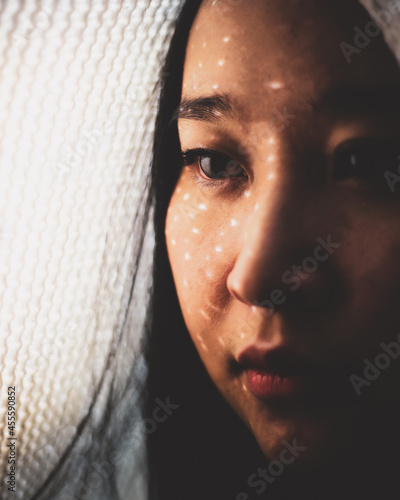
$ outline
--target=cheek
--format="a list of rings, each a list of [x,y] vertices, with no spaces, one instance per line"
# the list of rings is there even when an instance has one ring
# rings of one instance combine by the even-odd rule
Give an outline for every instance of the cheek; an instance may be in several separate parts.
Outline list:
[[[354,332],[353,337],[358,336],[364,351],[368,346],[372,352],[377,349],[380,340],[388,340],[397,333],[400,317],[399,309],[400,283],[400,269],[397,264],[400,253],[400,236],[398,230],[398,216],[387,213],[379,213],[376,209],[369,217],[359,221],[349,236],[343,249],[341,263],[344,267],[342,273],[345,278],[351,299],[351,308],[347,309],[349,315],[348,322],[351,326],[346,330]]]
[[[171,200],[166,220],[166,237],[169,259],[180,304],[187,328],[200,354],[216,351],[215,347],[219,344],[219,350],[225,346],[223,339],[216,334],[215,330],[227,314],[232,298],[227,288],[227,278],[234,264],[235,244],[237,237],[237,228],[227,223],[224,215],[218,215],[218,210],[213,210],[208,202],[200,199],[194,192],[189,192],[178,186]]]

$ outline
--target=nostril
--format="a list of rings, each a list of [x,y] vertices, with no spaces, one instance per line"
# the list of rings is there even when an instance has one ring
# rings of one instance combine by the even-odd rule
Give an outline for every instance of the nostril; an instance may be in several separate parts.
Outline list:
[[[228,277],[227,282],[227,287],[230,294],[236,299],[245,304],[250,305],[254,305],[247,291],[244,283],[237,280],[231,273]]]
[[[240,282],[228,279],[228,290],[232,296],[241,302],[247,305],[270,310],[273,311],[279,306],[283,304],[286,300],[285,293],[281,290],[275,289],[269,294],[262,294],[260,290],[258,292],[255,287],[246,287],[246,283],[238,283]]]
[[[333,290],[332,281],[322,269],[317,272],[311,273],[298,279],[295,286],[290,286],[288,281],[281,280],[276,282],[274,288],[268,286],[266,278],[260,275],[256,280],[240,280],[236,278],[234,274],[229,275],[227,284],[230,294],[235,298],[246,305],[253,306],[267,310],[271,313],[275,313],[290,308],[301,309],[310,311],[323,308],[331,299]]]
[[[243,291],[241,294],[241,289],[240,284],[236,282],[231,280],[231,283],[228,277],[228,289],[231,295],[238,300],[247,304],[252,305],[246,300],[245,300]]]
[[[240,245],[237,257],[227,279],[228,290],[232,296],[244,304],[258,307],[274,312],[280,311],[289,307],[303,308],[312,310],[323,307],[329,299],[334,280],[335,261],[330,258],[339,243],[330,235],[325,238],[311,236],[309,232],[297,230],[281,232],[272,224],[267,224],[262,232],[257,221],[257,226],[254,222],[254,229],[248,237]]]

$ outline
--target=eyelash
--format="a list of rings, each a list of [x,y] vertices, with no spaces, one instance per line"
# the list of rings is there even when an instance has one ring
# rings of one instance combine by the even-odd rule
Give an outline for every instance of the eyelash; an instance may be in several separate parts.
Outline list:
[[[385,170],[396,168],[398,163],[400,150],[400,145],[399,141],[385,138],[372,138],[366,137],[347,140],[337,146],[332,154],[333,178],[339,182],[348,178],[350,173],[352,178],[357,179],[361,182],[373,181],[377,175],[383,176]]]
[[[360,137],[346,140],[340,144],[326,157],[333,182],[348,185],[355,182],[359,188],[368,189],[372,192],[385,192],[387,188],[384,176],[385,171],[397,171],[400,149],[400,144],[397,139],[369,137]],[[192,178],[201,188],[220,189],[225,193],[234,192],[248,180],[248,175],[241,165],[229,156],[216,150],[205,148],[197,148],[193,149],[181,149],[182,166],[193,166],[190,171]],[[199,163],[202,158],[209,158],[215,162],[222,161],[222,168],[219,172],[227,172],[226,177],[222,174],[219,178],[208,177]],[[231,169],[238,171],[239,166],[244,175],[230,175],[225,168],[229,166],[229,162],[233,162]]]
[[[244,175],[242,176],[228,176],[224,178],[215,179],[208,176],[200,166],[200,158],[220,159],[224,158],[227,162],[234,161],[232,158],[218,151],[206,148],[196,148],[194,149],[182,149],[181,153],[182,159],[182,166],[191,166],[195,164],[196,168],[194,175],[195,181],[202,186],[206,187],[215,188],[228,187],[233,188],[236,184],[244,179],[247,179],[247,174],[238,162],[235,162],[242,168]]]

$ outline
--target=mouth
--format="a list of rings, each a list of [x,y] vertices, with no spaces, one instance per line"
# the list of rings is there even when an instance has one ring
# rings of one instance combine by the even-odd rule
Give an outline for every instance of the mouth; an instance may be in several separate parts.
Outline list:
[[[249,369],[246,372],[246,379],[247,387],[252,394],[261,400],[294,398],[297,397],[305,396],[311,392],[315,386],[315,380],[308,376],[296,375],[285,376],[280,374],[257,370]]]
[[[351,393],[347,369],[342,364],[339,368],[318,363],[294,353],[286,348],[259,344],[250,346],[240,353],[237,359],[245,375],[245,383],[249,392],[259,399],[265,401],[300,399],[309,398],[316,399],[321,401],[329,395],[330,399],[334,393],[339,394],[341,398]]]

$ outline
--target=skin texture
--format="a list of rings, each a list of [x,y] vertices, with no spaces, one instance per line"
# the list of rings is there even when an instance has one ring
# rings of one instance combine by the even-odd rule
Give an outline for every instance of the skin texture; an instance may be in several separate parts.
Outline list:
[[[187,328],[213,382],[250,429],[264,454],[270,459],[278,458],[284,440],[306,447],[291,467],[310,471],[344,453],[359,456],[388,453],[388,440],[381,446],[384,433],[394,431],[390,424],[381,426],[396,403],[400,361],[393,361],[388,369],[358,396],[348,376],[352,373],[363,376],[364,358],[373,361],[381,351],[380,343],[396,340],[399,322],[400,268],[399,196],[389,188],[380,169],[366,181],[350,175],[338,181],[332,155],[344,141],[361,137],[393,139],[400,130],[399,115],[393,104],[384,109],[372,106],[356,109],[336,97],[342,89],[350,89],[358,95],[375,88],[380,98],[400,89],[400,70],[381,36],[377,37],[348,64],[339,46],[344,41],[353,44],[355,25],[362,29],[370,19],[358,2],[301,0],[272,1],[252,0],[222,10],[218,3],[203,2],[188,38],[181,100],[223,94],[229,96],[233,110],[229,117],[210,112],[207,121],[190,118],[187,113],[177,120],[182,149],[208,148],[225,154],[243,167],[246,176],[218,178],[210,183],[200,169],[198,159],[183,168],[170,203],[166,223],[167,246],[177,292]],[[244,370],[238,361],[240,352],[255,343],[273,348],[283,347],[311,362],[334,370],[341,375],[310,401],[294,398],[276,403],[259,400],[248,389]],[[336,247],[314,272],[297,271],[297,291],[282,279],[283,273],[313,256],[320,237],[325,242],[329,236]],[[271,308],[270,303],[272,297],[279,297]]]

